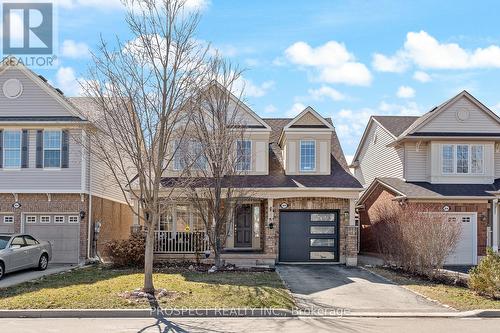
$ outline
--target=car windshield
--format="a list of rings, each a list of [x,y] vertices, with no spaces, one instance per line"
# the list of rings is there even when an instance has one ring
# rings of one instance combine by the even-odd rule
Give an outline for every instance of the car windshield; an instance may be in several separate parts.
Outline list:
[[[0,235],[0,250],[1,250],[5,249],[11,237],[10,236],[6,236]]]

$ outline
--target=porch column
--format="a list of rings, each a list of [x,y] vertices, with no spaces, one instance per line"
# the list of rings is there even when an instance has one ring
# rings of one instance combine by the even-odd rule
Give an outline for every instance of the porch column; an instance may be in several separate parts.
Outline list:
[[[357,252],[358,232],[359,232],[358,228],[355,224],[355,199],[349,199],[349,218],[347,222],[348,224],[346,227],[346,266],[357,266]]]
[[[495,252],[499,252],[499,224],[498,203],[499,199],[494,199],[492,202],[492,213],[493,211],[492,218],[492,247]]]

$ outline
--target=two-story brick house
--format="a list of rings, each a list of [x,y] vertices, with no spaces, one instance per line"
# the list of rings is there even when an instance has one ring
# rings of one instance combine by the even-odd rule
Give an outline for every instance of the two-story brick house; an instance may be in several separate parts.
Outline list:
[[[51,241],[53,249],[53,262],[64,263],[78,263],[95,256],[94,229],[96,222],[100,222],[101,230],[98,244],[113,238],[126,238],[130,231],[132,216],[122,194],[111,175],[100,161],[96,160],[85,146],[85,128],[92,125],[81,112],[92,106],[87,98],[66,98],[60,90],[54,88],[43,78],[21,64],[14,63],[7,59],[0,67],[0,233],[29,233],[42,240]]]
[[[485,254],[486,246],[492,246],[497,252],[499,247],[498,196],[500,187],[500,118],[468,92],[464,91],[420,117],[371,116],[351,165],[357,179],[366,187],[357,204],[361,223],[361,251],[374,251],[375,247],[370,232],[370,220],[375,206],[387,202],[403,202],[424,204],[438,211],[443,211],[450,215],[450,219],[458,219],[462,226],[462,236],[457,247],[447,260],[447,264],[457,264],[472,265],[477,263],[479,258]]]
[[[309,106],[294,118],[262,118],[238,100],[235,104],[241,106],[240,115],[244,135],[237,143],[245,167],[238,186],[249,189],[246,193],[244,203],[228,226],[229,234],[222,257],[225,261],[243,265],[273,265],[277,262],[322,262],[356,264],[357,254],[357,231],[354,220],[355,202],[362,187],[349,171],[331,119],[322,117]],[[193,233],[203,234],[205,229],[196,212],[190,205],[179,200],[174,204],[169,204],[168,212],[161,217],[157,225],[155,252],[156,259],[193,258],[195,251]],[[176,175],[175,158],[164,179],[164,184],[170,184],[170,178]],[[203,251],[209,251],[208,243],[204,243]]]

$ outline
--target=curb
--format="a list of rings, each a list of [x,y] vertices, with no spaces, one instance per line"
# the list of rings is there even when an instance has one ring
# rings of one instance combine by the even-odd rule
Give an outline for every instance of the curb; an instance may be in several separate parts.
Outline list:
[[[325,310],[314,313],[309,313],[298,310],[293,311],[284,309],[267,309],[256,308],[252,309],[164,309],[157,311],[152,311],[148,309],[92,309],[94,310],[80,309],[40,310],[0,310],[0,318],[116,318],[228,318],[250,317],[259,318],[296,318],[300,317],[347,318],[500,318],[500,310],[476,310],[461,312],[348,312],[339,314],[334,311]]]

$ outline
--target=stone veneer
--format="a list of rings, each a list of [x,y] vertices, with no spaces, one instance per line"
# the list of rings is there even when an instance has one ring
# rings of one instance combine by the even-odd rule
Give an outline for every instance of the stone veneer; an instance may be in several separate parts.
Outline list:
[[[339,240],[340,263],[356,264],[357,250],[357,228],[349,226],[348,218],[343,213],[349,210],[349,199],[309,197],[298,197],[296,198],[288,198],[274,199],[273,203],[274,209],[273,229],[268,228],[269,220],[269,210],[267,200],[264,205],[265,209],[264,253],[273,255],[278,262],[279,258],[279,229],[280,225],[279,220],[279,214],[280,210],[284,211],[290,209],[321,210],[326,209],[338,209],[340,213],[339,216],[340,220],[339,227],[340,231]],[[280,204],[285,201],[288,205],[287,209],[281,209]]]

